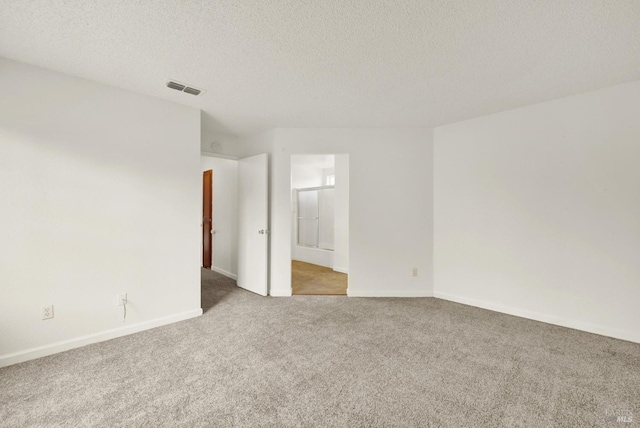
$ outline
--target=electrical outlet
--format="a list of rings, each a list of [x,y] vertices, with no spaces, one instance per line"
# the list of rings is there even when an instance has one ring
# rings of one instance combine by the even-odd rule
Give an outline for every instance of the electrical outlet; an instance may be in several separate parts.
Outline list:
[[[50,319],[54,317],[54,310],[53,305],[48,305],[50,306],[43,306],[42,309],[42,320]]]
[[[418,268],[414,267],[412,271],[412,275],[413,277],[417,277],[418,275]]]
[[[125,293],[119,293],[121,294],[117,294],[117,298],[116,303],[117,306],[122,306],[126,304],[127,302],[127,294]]]

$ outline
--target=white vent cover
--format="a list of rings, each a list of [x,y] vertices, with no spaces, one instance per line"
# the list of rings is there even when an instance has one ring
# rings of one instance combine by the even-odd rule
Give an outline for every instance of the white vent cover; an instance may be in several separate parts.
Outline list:
[[[167,87],[176,90],[197,96],[204,92],[203,91],[192,86],[189,86],[185,84],[178,82],[174,80],[169,80],[166,84]]]

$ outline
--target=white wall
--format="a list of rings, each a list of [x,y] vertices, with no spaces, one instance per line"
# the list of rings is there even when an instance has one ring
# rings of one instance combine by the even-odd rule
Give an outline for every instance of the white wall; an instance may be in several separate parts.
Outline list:
[[[213,236],[213,244],[212,269],[234,279],[237,279],[238,223],[237,201],[238,161],[207,156],[201,156],[201,171],[213,170],[213,228],[216,232]]]
[[[200,186],[199,169],[200,135],[200,114],[198,110],[0,58],[0,268],[2,284],[0,288],[0,365],[5,365],[188,318],[201,314],[199,260]],[[122,323],[123,309],[115,305],[117,293],[128,293],[127,320]],[[41,306],[54,304],[54,319],[41,321]]]
[[[350,200],[350,237],[349,296],[430,296],[432,292],[432,130],[419,129],[277,129],[262,141],[245,145],[241,154],[248,155],[267,151],[271,152],[271,261],[270,294],[286,296],[291,294],[290,161],[291,154],[349,154]],[[411,277],[413,267],[419,268],[419,277]]]
[[[349,154],[338,154],[335,158],[335,173],[336,177],[335,192],[335,210],[334,233],[334,246],[333,269],[338,272],[349,273],[349,240],[350,236],[349,229],[349,221],[350,217],[349,210]]]
[[[291,184],[292,188],[297,189],[313,187],[318,187],[323,185],[323,168],[315,167],[303,164],[295,164],[295,156],[292,160],[292,171]]]
[[[435,129],[435,296],[606,335],[640,342],[640,168],[637,163],[640,158],[640,81],[505,112]]]

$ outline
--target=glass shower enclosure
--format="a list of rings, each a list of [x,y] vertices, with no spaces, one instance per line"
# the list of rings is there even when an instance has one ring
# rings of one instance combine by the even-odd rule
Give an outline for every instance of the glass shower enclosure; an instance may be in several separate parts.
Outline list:
[[[334,186],[323,186],[319,187],[296,189],[297,244],[302,246],[334,251],[334,194],[335,190]]]

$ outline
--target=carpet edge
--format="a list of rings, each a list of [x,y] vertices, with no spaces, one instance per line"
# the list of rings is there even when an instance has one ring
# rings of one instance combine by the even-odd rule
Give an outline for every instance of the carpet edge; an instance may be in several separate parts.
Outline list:
[[[435,291],[433,296],[436,298],[463,304],[506,314],[545,323],[573,329],[608,337],[624,340],[636,343],[640,343],[640,332],[636,332],[628,330],[615,329],[599,325],[543,313],[531,311],[514,307],[505,306],[486,301]]]

